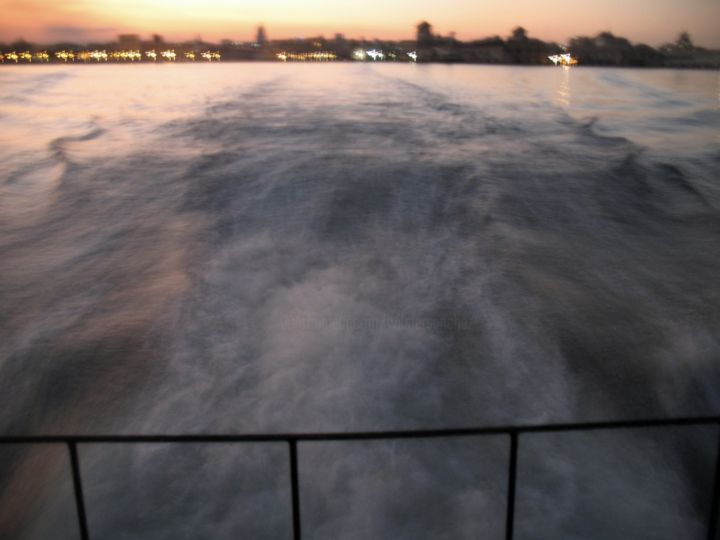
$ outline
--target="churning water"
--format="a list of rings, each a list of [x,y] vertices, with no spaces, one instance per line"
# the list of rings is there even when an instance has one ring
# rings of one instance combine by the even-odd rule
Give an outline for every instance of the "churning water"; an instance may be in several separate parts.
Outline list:
[[[429,428],[719,414],[720,404],[720,80],[716,72],[456,66],[371,65],[188,64],[149,66],[5,67],[0,73],[0,434],[271,432]],[[710,427],[526,436],[519,457],[516,538],[704,538],[717,430]],[[303,529],[306,538],[503,538],[508,440],[500,436],[390,443],[309,443],[300,446]],[[267,444],[238,446],[96,445],[80,446],[91,535],[100,539],[289,538],[290,514],[286,447]],[[64,447],[0,447],[0,539],[78,538]]]

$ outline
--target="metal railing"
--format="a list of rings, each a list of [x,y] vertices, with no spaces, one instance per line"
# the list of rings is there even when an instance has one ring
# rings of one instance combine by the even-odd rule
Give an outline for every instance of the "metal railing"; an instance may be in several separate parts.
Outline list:
[[[77,449],[78,444],[95,443],[126,444],[141,443],[235,443],[284,442],[288,444],[292,503],[293,533],[294,540],[301,540],[300,490],[297,451],[297,443],[312,441],[346,441],[420,439],[491,435],[507,435],[510,439],[510,448],[506,513],[506,540],[512,540],[514,535],[515,499],[517,479],[517,460],[521,435],[532,433],[575,432],[637,428],[668,427],[714,425],[720,428],[720,416],[664,419],[613,421],[535,425],[497,426],[471,428],[325,433],[293,433],[220,435],[210,434],[168,435],[92,435],[0,436],[0,444],[65,444],[69,453],[81,540],[90,540],[83,491],[80,464]],[[708,517],[707,540],[717,540],[720,499],[720,439],[719,435],[713,480],[713,486]]]

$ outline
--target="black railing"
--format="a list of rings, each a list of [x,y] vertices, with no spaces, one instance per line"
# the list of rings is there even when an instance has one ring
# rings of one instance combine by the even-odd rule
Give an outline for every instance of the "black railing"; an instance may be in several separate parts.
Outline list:
[[[638,428],[715,425],[720,428],[720,415],[711,417],[616,421],[535,425],[499,426],[472,428],[327,433],[292,433],[220,435],[208,434],[173,435],[96,435],[0,436],[0,444],[66,444],[69,453],[81,540],[90,540],[85,509],[80,465],[77,450],[77,444],[94,443],[128,444],[137,443],[225,443],[284,442],[288,443],[292,502],[293,540],[301,540],[300,493],[297,448],[298,442],[317,441],[344,441],[442,438],[487,435],[509,435],[510,447],[506,512],[506,540],[513,540],[518,451],[522,434]],[[720,439],[719,435],[715,466],[711,505],[708,517],[707,540],[717,540],[720,499]]]

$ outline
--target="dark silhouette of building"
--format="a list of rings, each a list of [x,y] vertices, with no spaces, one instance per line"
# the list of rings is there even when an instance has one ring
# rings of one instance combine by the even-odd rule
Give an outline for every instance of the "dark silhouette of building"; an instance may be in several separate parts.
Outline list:
[[[331,48],[335,53],[339,59],[346,60],[351,59],[352,55],[352,48],[350,43],[345,37],[342,33],[336,33]]]
[[[118,48],[126,50],[139,50],[141,47],[141,40],[139,34],[122,34],[118,36]]]
[[[432,25],[425,20],[417,25],[417,41],[418,47],[427,46],[432,46],[434,43],[434,38],[432,30]]]
[[[659,49],[663,57],[663,64],[669,67],[708,68],[720,68],[720,51],[714,50],[710,50],[700,47],[694,45],[690,36],[687,32],[682,32],[674,43],[664,45]]]
[[[505,41],[497,36],[490,38],[468,42],[461,42],[456,39],[454,33],[444,36],[433,33],[432,26],[427,22],[423,21],[417,27],[417,35],[416,48],[419,62],[454,62],[477,63],[505,63],[537,65],[550,63],[548,56],[562,52],[561,48],[555,43],[547,43],[538,39],[528,37],[527,31],[521,27],[514,28],[511,36]]]
[[[460,43],[455,38],[454,31],[447,37],[433,34],[432,25],[424,21],[417,25],[416,49],[418,62],[429,62],[433,61],[444,62],[452,62],[461,61]]]
[[[265,47],[268,43],[267,34],[265,29],[263,25],[260,25],[257,29],[255,44],[259,47]]]
[[[498,36],[494,37],[470,42],[462,45],[462,54],[461,52],[462,61],[470,63],[497,64],[502,63],[506,61],[505,46],[505,42]]]
[[[420,62],[429,62],[437,60],[437,51],[435,50],[436,40],[432,30],[432,25],[425,21],[423,21],[417,25],[416,43],[417,61]]]
[[[658,66],[663,64],[663,56],[654,49],[646,45],[642,44],[635,46],[628,39],[616,36],[607,31],[599,34],[592,38],[583,36],[574,38],[570,41],[569,48],[578,59],[581,64],[590,65],[621,66]]]
[[[688,32],[681,32],[675,44],[677,49],[684,50],[693,50],[696,48],[693,43]]]
[[[528,37],[527,31],[522,27],[517,27],[512,31],[512,35],[507,40],[505,44],[506,56],[506,61],[510,63],[530,65],[545,64],[549,63],[548,56],[557,52],[558,48],[555,44],[550,44],[538,39]]]
[[[520,42],[524,42],[528,40],[527,30],[521,26],[515,28],[512,32],[511,40]]]

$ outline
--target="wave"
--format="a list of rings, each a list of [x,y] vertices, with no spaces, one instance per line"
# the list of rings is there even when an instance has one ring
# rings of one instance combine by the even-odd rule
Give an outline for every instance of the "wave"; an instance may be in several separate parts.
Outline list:
[[[71,161],[68,155],[68,145],[77,142],[84,142],[93,140],[103,135],[106,131],[99,127],[95,127],[95,128],[82,135],[72,135],[59,137],[52,140],[48,143],[49,150],[52,156],[59,161],[65,164],[70,164]]]

